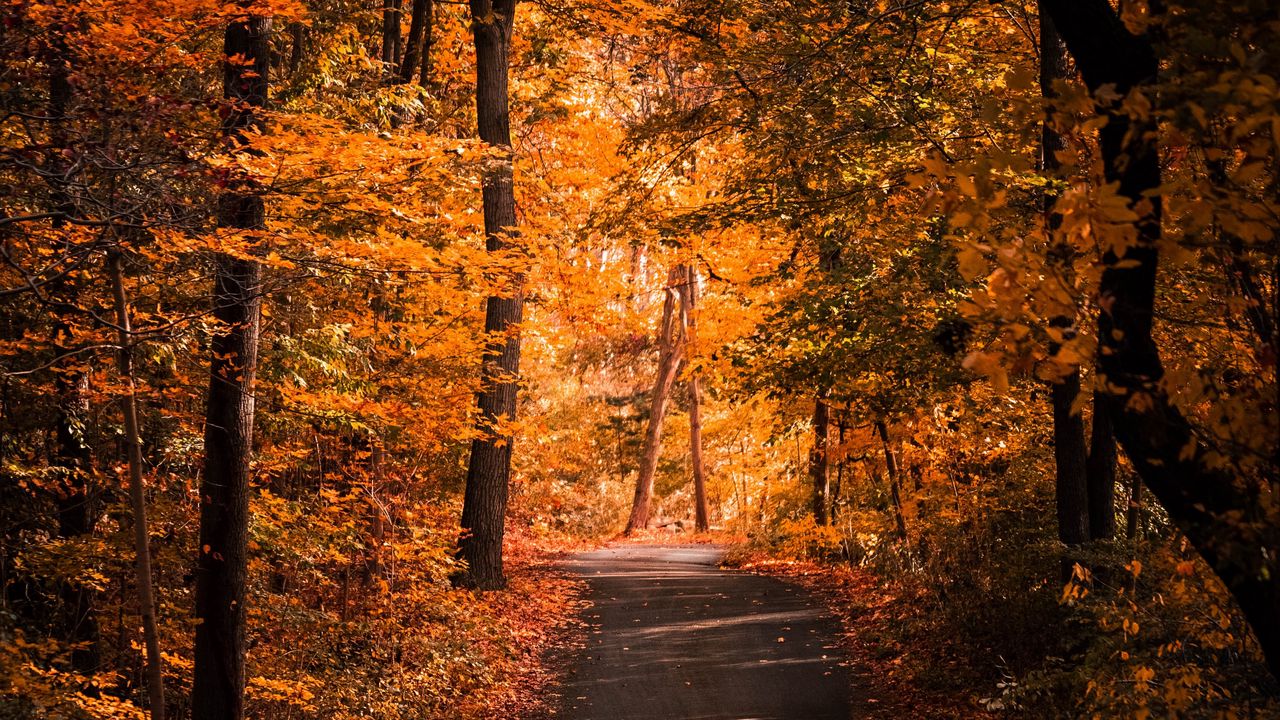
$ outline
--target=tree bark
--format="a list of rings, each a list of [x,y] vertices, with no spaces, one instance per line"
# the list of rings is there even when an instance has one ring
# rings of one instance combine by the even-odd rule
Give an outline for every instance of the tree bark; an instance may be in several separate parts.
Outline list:
[[[380,58],[386,77],[397,77],[401,42],[401,7],[403,0],[384,0],[383,13],[383,21]]]
[[[241,720],[243,713],[248,511],[255,404],[253,395],[259,343],[262,269],[256,260],[218,254],[213,293],[213,316],[220,324],[211,341],[211,360],[205,431],[205,461],[201,487],[201,511],[196,583],[196,627],[192,705],[192,720]],[[246,129],[261,124],[256,110],[265,106],[269,90],[268,77],[270,18],[251,17],[230,23],[225,34],[224,95],[233,105],[222,130],[236,152]],[[251,179],[234,178],[218,202],[218,224],[225,229],[258,230],[265,228],[265,206]]]
[[[688,378],[691,462],[695,493],[695,527],[698,532],[708,532],[709,520],[703,455],[700,380],[697,370],[692,370]],[[685,340],[688,348],[687,357],[691,358],[696,354],[697,328],[696,310],[698,282],[697,270],[691,265],[685,265],[682,269],[683,280],[680,286],[681,313],[685,330]]]
[[[1116,483],[1117,452],[1109,413],[1102,409],[1105,405],[1105,399],[1100,399],[1096,391],[1093,398],[1094,410],[1086,472],[1088,489],[1089,521],[1089,537],[1094,540],[1113,539],[1116,529],[1115,493]]]
[[[1051,389],[1054,429],[1054,451],[1056,470],[1055,490],[1059,540],[1068,545],[1076,545],[1090,540],[1090,499],[1087,480],[1087,449],[1085,444],[1083,419],[1080,413],[1072,411],[1073,405],[1080,392],[1079,372],[1074,370],[1069,376],[1053,384]]]
[[[127,294],[124,285],[122,257],[119,252],[112,252],[108,262],[115,304],[118,342],[118,369],[125,386],[123,415],[126,438],[129,481],[128,491],[133,517],[135,556],[140,613],[143,627],[151,720],[163,720],[165,712],[162,660],[159,647],[148,527],[144,489],[143,464],[133,361],[133,342]]]
[[[485,590],[503,588],[506,582],[503,570],[502,549],[511,464],[512,436],[500,426],[516,417],[520,351],[519,325],[523,316],[523,275],[516,275],[508,295],[488,297],[485,326],[489,340],[484,353],[482,374],[483,388],[478,398],[480,435],[472,441],[461,523],[460,557],[466,561],[466,569],[456,580],[459,585]],[[485,168],[482,191],[486,246],[492,254],[511,248],[516,226],[508,100],[509,55],[516,0],[471,0],[477,72],[476,101],[479,138],[502,154]]]
[[[830,412],[827,398],[829,393],[824,388],[815,399],[812,422],[814,437],[809,459],[809,472],[812,485],[812,512],[817,525],[829,525],[828,506],[828,498],[830,493],[828,452],[830,421]]]
[[[661,449],[662,426],[672,386],[676,378],[679,366],[680,348],[676,318],[676,291],[672,286],[679,285],[681,276],[679,268],[673,268],[668,275],[668,286],[665,290],[662,321],[659,339],[659,363],[652,396],[648,428],[642,453],[633,505],[624,533],[628,535],[647,526],[653,493],[655,475]]]
[[[432,27],[434,20],[434,0],[413,0],[411,11],[410,27],[403,58],[399,68],[400,80],[404,83],[412,82],[417,75],[421,86],[425,86],[428,74],[425,69],[429,64],[430,40],[432,36]]]
[[[96,501],[91,486],[93,457],[83,433],[89,414],[89,375],[86,370],[61,364],[56,368],[55,389],[57,404],[53,469],[58,482],[55,499],[59,536],[63,538],[79,537],[92,533],[96,520]],[[75,203],[68,189],[71,182],[69,163],[64,154],[70,144],[67,125],[73,89],[70,79],[71,54],[62,24],[57,21],[51,31],[48,61],[50,144],[47,164],[54,208],[69,216],[75,211]],[[98,672],[100,630],[95,606],[96,594],[93,589],[73,580],[62,580],[58,592],[61,605],[58,609],[65,639],[74,646],[71,655],[72,667],[85,674]],[[51,293],[73,303],[80,292],[73,279],[62,278],[51,287]],[[59,351],[71,341],[71,325],[60,315],[54,323],[53,341]],[[66,226],[65,218],[55,217],[51,224],[56,229]]]
[[[831,523],[835,523],[838,518],[838,513],[840,506],[847,460],[847,452],[844,448],[848,426],[847,419],[847,407],[845,411],[837,414],[837,450],[839,457],[836,467],[836,477],[829,499],[828,515]]]
[[[876,429],[882,442],[886,468],[889,479],[897,533],[901,539],[906,540],[907,534],[901,497],[899,473],[896,456],[892,448],[886,424],[883,420],[876,420]]]
[[[1089,539],[1089,502],[1086,463],[1087,451],[1082,414],[1073,408],[1081,389],[1079,368],[1071,367],[1067,376],[1053,380],[1050,393],[1053,421],[1055,468],[1055,493],[1059,540],[1068,545],[1081,544]],[[1067,78],[1069,61],[1066,47],[1049,16],[1040,8],[1040,85],[1042,96],[1047,100],[1055,99],[1054,81]],[[1052,261],[1064,278],[1070,278],[1072,253],[1069,246],[1056,237],[1063,218],[1053,210],[1058,197],[1050,184],[1044,192],[1042,213]],[[1047,175],[1061,168],[1056,154],[1066,148],[1066,141],[1054,128],[1052,118],[1047,115],[1042,123],[1041,168]],[[1052,317],[1050,324],[1062,332],[1065,340],[1075,336],[1074,312]],[[1056,355],[1061,349],[1061,343],[1052,342],[1049,351]]]
[[[1133,475],[1129,484],[1129,496],[1126,509],[1126,538],[1132,541],[1140,540],[1142,508],[1142,483],[1139,475]]]
[[[1136,240],[1120,255],[1110,248],[1103,259],[1098,322],[1098,371],[1107,388],[1101,408],[1110,416],[1117,439],[1140,476],[1177,525],[1229,588],[1252,628],[1272,673],[1280,677],[1280,531],[1266,518],[1258,498],[1264,489],[1247,483],[1212,463],[1209,451],[1196,437],[1191,426],[1160,384],[1164,371],[1152,334],[1162,204],[1158,195],[1146,197],[1161,185],[1157,125],[1152,117],[1131,118],[1123,109],[1112,108],[1099,136],[1105,174],[1138,215]],[[1092,92],[1111,84],[1120,95],[1155,83],[1159,63],[1149,38],[1132,35],[1107,0],[1043,0]]]
[[[303,61],[306,36],[306,26],[300,22],[295,22],[290,27],[291,44],[289,62],[289,73],[290,77],[294,76],[298,71]]]

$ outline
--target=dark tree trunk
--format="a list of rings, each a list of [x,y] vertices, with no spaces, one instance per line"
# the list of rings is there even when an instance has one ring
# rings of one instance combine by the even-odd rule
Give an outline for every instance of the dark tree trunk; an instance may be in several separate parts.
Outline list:
[[[410,27],[403,58],[399,68],[400,80],[404,83],[412,82],[420,73],[419,84],[425,86],[427,73],[422,70],[427,65],[430,46],[429,39],[432,35],[432,26],[434,19],[434,0],[413,0],[411,11]]]
[[[886,424],[883,420],[877,420],[876,429],[882,442],[886,468],[889,479],[896,529],[899,536],[902,540],[906,540],[907,536],[900,486],[899,470],[896,456],[892,448]]]
[[[1116,526],[1115,500],[1117,453],[1110,414],[1102,409],[1105,403],[1095,391],[1093,399],[1094,411],[1086,473],[1088,486],[1089,517],[1090,537],[1095,540],[1111,539],[1115,536]]]
[[[301,66],[305,54],[306,26],[300,22],[295,22],[290,27],[291,43],[289,63],[289,71],[290,77],[296,74]]]
[[[1140,476],[1134,474],[1131,479],[1129,485],[1129,494],[1126,511],[1126,538],[1132,541],[1141,540],[1142,498],[1142,484]]]
[[[837,450],[839,457],[836,467],[835,481],[829,499],[828,515],[832,523],[836,522],[841,503],[843,484],[847,460],[847,453],[844,447],[848,427],[847,420],[847,412],[837,413]]]
[[[1086,448],[1083,417],[1074,406],[1081,389],[1079,368],[1072,367],[1067,375],[1054,381],[1050,392],[1053,417],[1056,504],[1059,540],[1068,545],[1081,544],[1089,539],[1088,491],[1086,468]],[[1043,98],[1055,99],[1054,81],[1067,78],[1069,61],[1066,47],[1048,15],[1040,12],[1040,85]],[[1052,260],[1064,276],[1069,276],[1071,265],[1071,248],[1057,236],[1062,217],[1052,210],[1058,197],[1053,190],[1045,190],[1043,197],[1043,216]],[[1065,139],[1055,130],[1051,117],[1047,117],[1042,124],[1041,167],[1047,174],[1059,169],[1058,152],[1066,148]],[[1051,325],[1063,333],[1065,340],[1075,335],[1074,307],[1067,312],[1051,319]],[[1058,354],[1061,344],[1051,343],[1050,353]]]
[[[383,64],[384,72],[387,77],[396,77],[400,57],[401,33],[401,7],[403,0],[384,0],[380,59]]]
[[[255,403],[253,394],[259,341],[262,269],[258,261],[219,254],[216,264],[212,312],[219,325],[211,341],[211,369],[206,412],[204,470],[201,485],[201,506],[196,591],[196,627],[192,705],[193,720],[241,720],[243,713],[248,507]],[[252,17],[228,25],[223,49],[227,57],[241,56],[246,63],[224,63],[224,97],[233,103],[223,129],[235,151],[245,129],[260,123],[255,111],[267,102],[270,18]],[[233,178],[219,200],[218,221],[222,228],[253,230],[265,228],[265,206],[251,179]]]
[[[828,450],[830,422],[829,404],[827,400],[828,392],[824,389],[814,401],[814,411],[812,421],[814,435],[809,460],[809,472],[812,485],[812,510],[815,522],[820,525],[829,524],[828,501],[830,492],[829,477],[829,457]]]
[[[1074,372],[1051,387],[1054,424],[1056,478],[1055,489],[1059,540],[1068,545],[1084,543],[1090,539],[1090,499],[1087,483],[1087,450],[1084,437],[1084,422],[1080,413],[1071,409],[1080,392],[1079,373]]]
[[[89,375],[85,370],[60,364],[56,374],[57,414],[55,456],[51,459],[58,481],[56,504],[59,537],[74,538],[92,533],[97,517],[96,499],[91,491],[92,456],[84,433],[89,414]],[[50,145],[48,166],[53,208],[69,216],[75,212],[75,203],[68,189],[71,182],[69,163],[63,153],[70,143],[67,126],[73,88],[70,79],[71,53],[65,41],[63,28],[53,28],[49,52],[49,99]],[[59,588],[60,616],[64,638],[75,646],[71,654],[72,667],[83,673],[98,672],[100,659],[98,643],[100,634],[95,607],[96,592],[78,582],[62,581]],[[73,303],[79,292],[74,280],[65,278],[50,287],[51,294],[60,301]],[[72,343],[70,323],[59,317],[53,331],[56,352],[62,353]],[[54,228],[65,227],[66,220],[56,216],[52,222]],[[70,364],[79,362],[73,357]]]
[[[1156,122],[1151,118],[1131,118],[1121,109],[1111,111],[1099,139],[1107,181],[1118,182],[1120,194],[1129,200],[1138,216],[1136,241],[1121,256],[1107,251],[1100,286],[1098,373],[1113,391],[1104,395],[1101,410],[1110,415],[1115,435],[1143,481],[1232,593],[1250,624],[1273,673],[1280,677],[1280,567],[1280,532],[1266,517],[1258,497],[1262,491],[1216,466],[1190,425],[1160,385],[1163,368],[1152,334],[1160,234],[1161,198],[1145,196],[1161,184]],[[1148,37],[1132,36],[1107,0],[1043,0],[1065,40],[1090,90],[1111,84],[1120,95],[1154,83],[1159,63]]]
[[[482,374],[483,389],[478,398],[480,435],[472,442],[461,522],[460,556],[468,565],[456,581],[462,586],[483,589],[502,589],[505,585],[502,551],[513,438],[501,425],[515,420],[520,353],[518,326],[523,316],[523,276],[516,276],[507,294],[487,298],[485,331],[492,340],[485,349]],[[516,0],[471,0],[477,72],[476,101],[479,138],[503,155],[490,161],[483,179],[483,210],[487,249],[495,254],[511,247],[516,225],[508,102],[509,53]]]
[[[56,431],[56,456],[54,460],[59,483],[56,498],[56,507],[59,537],[68,539],[91,534],[96,523],[98,502],[91,489],[92,458],[83,434],[90,411],[87,398],[89,374],[76,370],[59,374],[57,381],[58,413]],[[82,673],[93,673],[100,669],[100,629],[97,616],[95,591],[78,582],[65,580],[60,583],[62,637],[75,646],[71,654],[72,667]]]
[[[672,386],[678,373],[681,352],[678,333],[676,291],[672,286],[680,284],[681,275],[678,268],[673,268],[668,277],[668,286],[665,290],[662,322],[659,339],[659,361],[652,398],[648,427],[642,453],[633,505],[624,533],[629,534],[637,530],[645,528],[648,522],[657,466],[661,450],[662,427]]]

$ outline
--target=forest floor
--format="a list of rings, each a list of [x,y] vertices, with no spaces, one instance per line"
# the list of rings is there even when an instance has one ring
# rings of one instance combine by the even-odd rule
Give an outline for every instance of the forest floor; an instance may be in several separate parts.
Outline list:
[[[653,720],[766,718],[770,720],[847,720],[851,712],[849,671],[840,651],[840,626],[823,602],[800,585],[764,575],[720,568],[725,548],[710,544],[651,544],[620,543],[567,558],[565,566],[587,581],[585,618],[590,625],[586,642],[568,665],[560,715],[575,720]]]

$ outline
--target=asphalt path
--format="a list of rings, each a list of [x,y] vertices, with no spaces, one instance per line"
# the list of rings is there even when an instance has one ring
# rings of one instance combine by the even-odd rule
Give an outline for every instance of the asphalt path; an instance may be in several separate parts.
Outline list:
[[[746,572],[719,569],[722,548],[706,545],[620,545],[574,556],[566,564],[588,582],[591,605],[585,612],[590,634],[585,647],[579,652],[564,690],[562,716],[575,720],[846,720],[850,719],[849,674],[840,662],[837,625],[802,588]]]

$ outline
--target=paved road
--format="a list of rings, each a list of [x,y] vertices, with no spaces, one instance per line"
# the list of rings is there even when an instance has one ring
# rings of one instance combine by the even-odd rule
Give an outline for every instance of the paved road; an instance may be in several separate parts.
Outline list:
[[[589,582],[592,606],[585,611],[592,629],[564,691],[564,716],[574,720],[849,720],[849,675],[838,663],[836,623],[825,617],[818,601],[807,597],[802,589],[770,578],[717,568],[722,550],[708,545],[659,546],[623,545],[574,556],[567,565]]]

